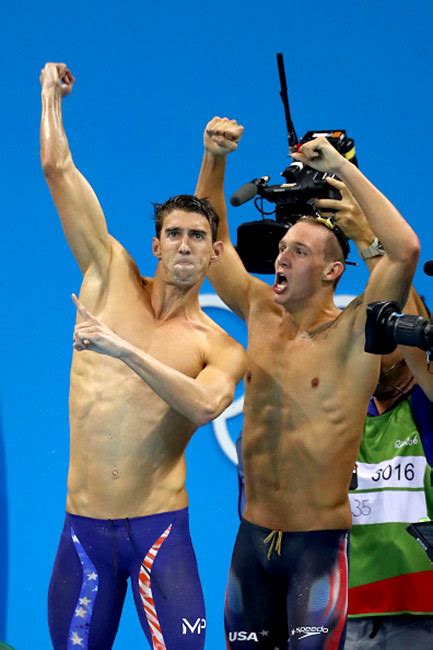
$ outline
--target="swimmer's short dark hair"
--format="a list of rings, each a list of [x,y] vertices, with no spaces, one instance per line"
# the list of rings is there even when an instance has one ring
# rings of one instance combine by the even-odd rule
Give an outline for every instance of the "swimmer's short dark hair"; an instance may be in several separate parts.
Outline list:
[[[182,210],[188,212],[200,214],[206,218],[210,225],[212,237],[212,243],[216,242],[219,222],[219,217],[209,200],[204,198],[199,198],[194,195],[178,195],[170,198],[162,204],[154,204],[154,215],[156,235],[159,239],[161,233],[164,217],[174,210]]]

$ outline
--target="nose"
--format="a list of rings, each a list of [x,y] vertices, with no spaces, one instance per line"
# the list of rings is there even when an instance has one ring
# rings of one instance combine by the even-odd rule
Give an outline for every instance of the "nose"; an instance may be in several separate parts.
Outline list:
[[[188,237],[189,236],[185,235],[181,239],[179,247],[179,252],[182,254],[190,254],[190,249]]]
[[[279,252],[279,253],[276,259],[276,266],[284,266],[288,267],[290,264],[290,257],[288,253],[287,249],[284,250]]]

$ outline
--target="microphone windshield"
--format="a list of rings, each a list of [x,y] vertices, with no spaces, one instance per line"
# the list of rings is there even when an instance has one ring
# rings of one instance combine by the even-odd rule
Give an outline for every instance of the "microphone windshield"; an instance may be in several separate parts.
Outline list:
[[[425,263],[423,267],[424,273],[429,276],[433,276],[433,260],[430,260]]]
[[[240,187],[232,196],[230,199],[231,206],[237,207],[248,201],[254,197],[257,193],[257,185],[253,182],[249,182]]]

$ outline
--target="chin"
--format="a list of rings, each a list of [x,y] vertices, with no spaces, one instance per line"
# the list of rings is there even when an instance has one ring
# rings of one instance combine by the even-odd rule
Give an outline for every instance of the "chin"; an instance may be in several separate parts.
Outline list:
[[[275,294],[275,292],[273,296],[274,300],[274,303],[284,308],[288,308],[289,302],[290,302],[290,298],[288,295],[284,294]]]

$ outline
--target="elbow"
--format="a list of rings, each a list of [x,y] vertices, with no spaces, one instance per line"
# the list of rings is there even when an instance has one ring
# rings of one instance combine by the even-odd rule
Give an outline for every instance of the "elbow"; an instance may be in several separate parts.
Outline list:
[[[414,232],[412,235],[407,237],[404,244],[404,247],[399,257],[399,262],[404,265],[409,273],[414,273],[419,259],[420,253],[420,243],[417,236]]]
[[[47,180],[57,178],[63,175],[65,171],[65,166],[59,162],[51,159],[43,159],[41,162],[44,175]]]
[[[193,421],[197,428],[198,428],[207,424],[217,417],[218,413],[209,406],[204,406],[196,413],[194,415]]]
[[[212,421],[220,415],[231,402],[233,398],[232,395],[229,399],[225,398],[218,400],[210,401],[203,405],[198,411],[194,418],[194,422],[198,428],[205,425]]]
[[[50,153],[41,155],[41,164],[44,175],[47,180],[61,177],[71,168],[72,160],[69,155],[67,158],[59,158]]]
[[[410,252],[411,258],[413,261],[415,265],[416,265],[419,259],[420,253],[420,241],[416,234],[414,233],[411,239],[410,248]]]

